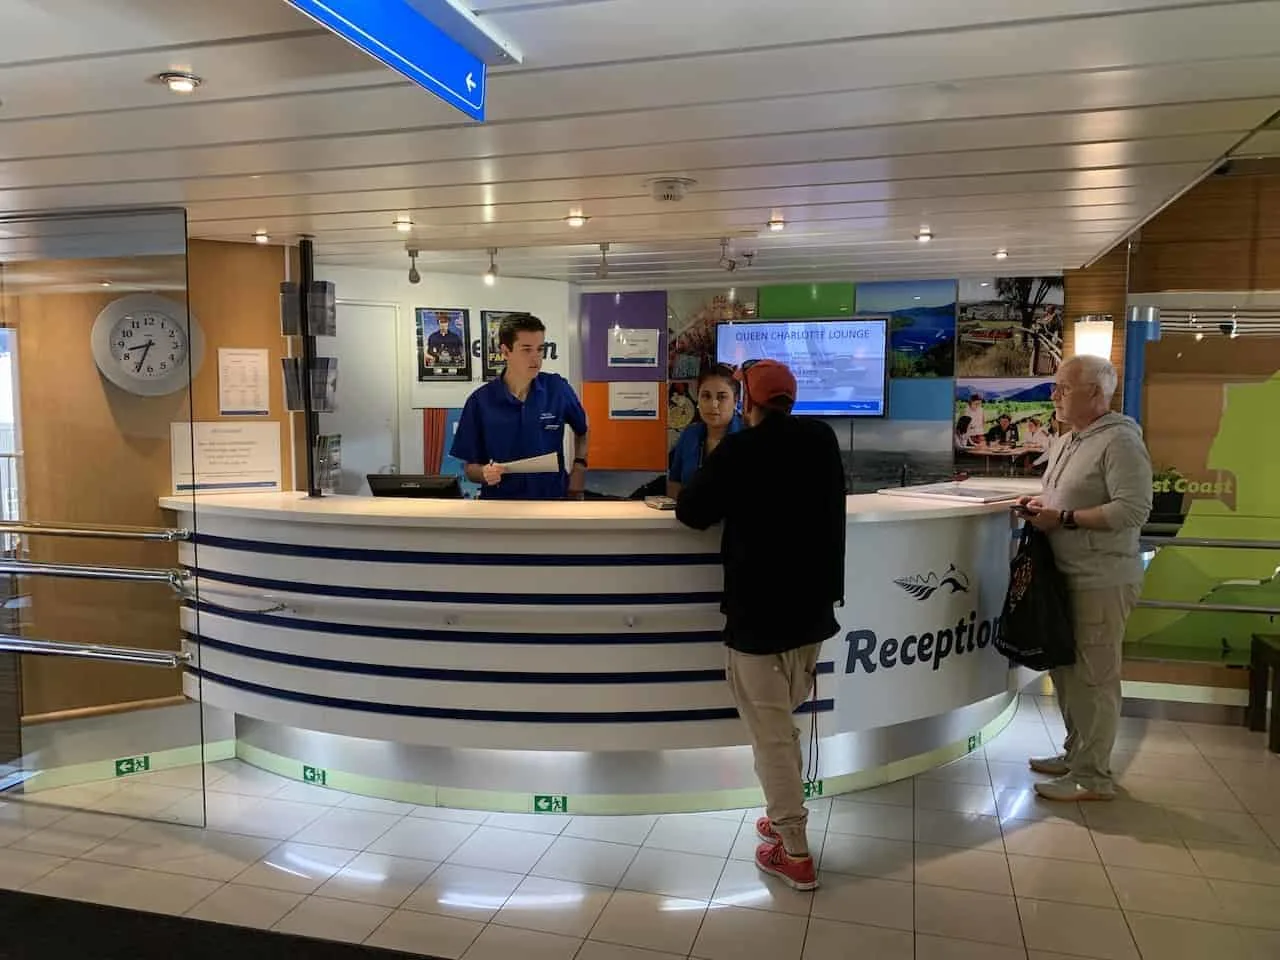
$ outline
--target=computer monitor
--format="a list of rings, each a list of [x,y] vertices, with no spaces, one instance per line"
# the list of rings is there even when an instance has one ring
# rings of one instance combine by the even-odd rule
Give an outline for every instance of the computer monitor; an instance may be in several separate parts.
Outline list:
[[[382,497],[452,499],[460,499],[462,495],[460,479],[456,476],[397,474],[371,474],[366,477],[373,497]]]

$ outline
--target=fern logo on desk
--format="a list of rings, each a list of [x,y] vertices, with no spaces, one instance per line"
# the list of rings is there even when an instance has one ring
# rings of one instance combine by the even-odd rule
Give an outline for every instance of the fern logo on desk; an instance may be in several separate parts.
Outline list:
[[[941,589],[949,588],[950,593],[969,592],[970,584],[969,577],[952,563],[941,577],[931,570],[927,575],[916,574],[906,577],[895,579],[893,582],[918,601],[926,601]]]

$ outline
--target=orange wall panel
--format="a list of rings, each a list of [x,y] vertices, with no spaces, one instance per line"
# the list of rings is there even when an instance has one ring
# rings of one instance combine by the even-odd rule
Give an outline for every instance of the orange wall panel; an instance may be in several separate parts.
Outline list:
[[[592,470],[627,470],[665,472],[667,465],[666,410],[665,397],[660,395],[658,419],[652,421],[610,420],[608,406],[609,383],[584,383],[582,393],[582,401],[588,417],[590,440],[589,459]]]

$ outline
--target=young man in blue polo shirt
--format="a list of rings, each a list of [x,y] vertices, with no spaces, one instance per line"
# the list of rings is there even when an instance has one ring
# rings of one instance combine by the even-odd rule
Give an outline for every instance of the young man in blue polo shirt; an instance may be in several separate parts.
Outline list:
[[[475,390],[465,404],[451,448],[451,455],[464,462],[467,479],[482,485],[481,499],[552,500],[583,497],[587,464],[588,423],[584,409],[570,384],[558,374],[541,372],[546,328],[539,318],[524,313],[506,318],[499,331],[500,348],[506,367],[503,376]],[[506,474],[501,464],[552,453],[556,453],[560,469],[555,473],[531,474]],[[574,433],[574,458],[571,471],[566,473],[564,459],[564,430],[567,425]]]

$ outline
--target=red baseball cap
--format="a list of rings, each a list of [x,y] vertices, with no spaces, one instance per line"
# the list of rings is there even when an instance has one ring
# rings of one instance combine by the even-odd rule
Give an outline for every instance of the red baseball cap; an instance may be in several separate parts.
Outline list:
[[[784,398],[794,404],[797,393],[797,383],[794,376],[786,365],[778,361],[766,359],[746,362],[738,369],[737,376],[744,384],[746,393],[754,404],[761,406],[769,406],[777,399]]]

